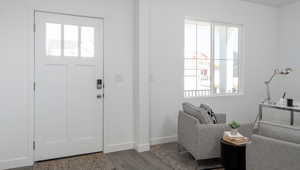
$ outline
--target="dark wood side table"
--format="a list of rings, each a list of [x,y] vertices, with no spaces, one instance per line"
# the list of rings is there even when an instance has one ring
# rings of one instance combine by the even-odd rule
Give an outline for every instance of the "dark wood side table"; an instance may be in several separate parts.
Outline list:
[[[246,170],[246,144],[237,146],[238,145],[230,144],[222,139],[220,140],[221,148],[221,156],[223,165],[225,169],[226,170]]]

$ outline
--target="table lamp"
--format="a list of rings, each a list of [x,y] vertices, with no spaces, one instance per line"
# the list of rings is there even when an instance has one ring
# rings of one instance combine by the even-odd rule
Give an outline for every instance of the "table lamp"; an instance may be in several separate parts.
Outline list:
[[[265,81],[266,89],[267,93],[267,97],[264,101],[264,103],[271,104],[273,104],[271,100],[270,85],[270,84],[276,75],[286,75],[290,74],[293,70],[292,68],[288,68],[282,69],[276,68],[278,69],[275,69],[272,75],[269,80]]]

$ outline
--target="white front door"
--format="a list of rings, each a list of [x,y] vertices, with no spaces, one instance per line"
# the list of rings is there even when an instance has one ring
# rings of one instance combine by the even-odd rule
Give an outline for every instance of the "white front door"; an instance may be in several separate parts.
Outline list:
[[[36,28],[35,35],[35,79],[36,83],[35,94],[35,161],[95,152],[101,151],[103,143],[103,61],[103,20],[97,18],[93,18],[40,12],[35,12],[35,19]]]

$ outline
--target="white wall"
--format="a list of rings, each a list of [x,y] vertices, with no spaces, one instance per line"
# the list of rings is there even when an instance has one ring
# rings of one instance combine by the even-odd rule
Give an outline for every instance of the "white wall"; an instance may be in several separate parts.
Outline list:
[[[29,26],[26,20],[28,16],[26,12],[27,6],[26,1],[16,0],[8,0],[4,1],[0,1],[0,50],[1,54],[0,61],[0,136],[0,169],[22,165],[28,165],[32,160],[32,126],[33,128],[30,104],[32,100],[29,96],[29,92],[28,79],[29,79],[28,58],[30,45],[29,38],[26,31]]]
[[[300,93],[299,89],[300,77],[299,78],[300,72],[300,36],[299,32],[300,28],[300,2],[281,8],[280,11],[280,58],[279,62],[282,67],[290,67],[294,69],[291,75],[284,77],[282,82],[290,97],[294,97],[300,100]]]
[[[151,98],[151,140],[152,144],[176,139],[177,121],[177,115],[183,101],[188,101],[195,104],[206,103],[212,105],[216,112],[226,112],[229,120],[236,120],[245,121],[254,120],[258,109],[258,103],[264,99],[265,91],[263,82],[271,74],[276,62],[278,55],[278,9],[245,2],[237,0],[164,0],[152,0],[150,16],[150,46]],[[184,19],[186,16],[209,20],[239,24],[243,24],[244,28],[244,65],[242,65],[244,70],[243,78],[244,82],[244,94],[240,96],[203,98],[183,99],[183,75]]]
[[[105,150],[108,152],[133,147],[134,141],[133,88],[133,57],[135,54],[135,0],[129,0],[68,0],[0,0],[0,49],[1,53],[0,64],[0,99],[1,103],[0,112],[0,169],[15,166],[29,164],[32,159],[32,127],[31,110],[30,106],[31,102],[31,95],[32,81],[29,82],[33,75],[32,71],[33,65],[29,62],[33,61],[32,48],[32,39],[33,9],[67,13],[90,16],[104,17],[105,41],[104,39],[105,77],[105,101],[104,105],[105,121]],[[11,165],[8,160],[13,160]]]
[[[299,2],[284,7],[280,9],[280,57],[279,64],[281,68],[290,67],[295,70],[288,76],[279,78],[280,87],[276,90],[284,91],[288,91],[287,92],[288,97],[293,98],[300,102],[300,93],[299,89],[300,79],[300,36],[299,32],[300,28],[300,2]],[[300,114],[296,112],[296,124],[300,126]]]

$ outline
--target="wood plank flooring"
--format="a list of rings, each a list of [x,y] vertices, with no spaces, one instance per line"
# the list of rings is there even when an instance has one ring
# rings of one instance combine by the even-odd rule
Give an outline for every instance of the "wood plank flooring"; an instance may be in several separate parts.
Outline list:
[[[26,167],[22,168],[12,169],[10,170],[198,170],[207,169],[213,167],[217,167],[221,164],[218,162],[203,162],[199,164],[188,154],[179,154],[177,151],[177,143],[169,143],[167,144],[158,145],[151,147],[151,151],[147,152],[139,153],[133,150],[122,151],[108,154],[98,153],[85,155],[53,160],[38,162],[32,167]],[[213,170],[223,170],[222,168],[216,169]]]

